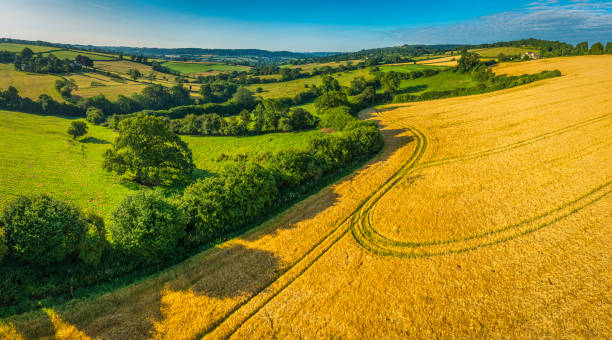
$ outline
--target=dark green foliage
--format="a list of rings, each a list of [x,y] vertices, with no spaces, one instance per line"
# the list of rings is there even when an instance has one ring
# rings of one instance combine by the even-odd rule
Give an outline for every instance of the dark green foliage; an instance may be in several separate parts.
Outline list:
[[[479,54],[468,52],[466,47],[461,50],[461,56],[456,67],[459,72],[464,73],[472,72],[472,70],[476,68],[480,63]]]
[[[281,77],[281,81],[288,81],[300,78],[303,75],[300,68],[281,68],[279,74],[280,72]]]
[[[349,95],[357,95],[363,92],[368,85],[367,82],[363,76],[359,77],[355,77],[350,83],[349,90]]]
[[[323,92],[338,91],[340,91],[341,88],[339,84],[338,80],[330,76],[323,76],[322,79],[322,85],[320,86]]]
[[[91,123],[97,125],[103,123],[105,120],[105,116],[103,111],[95,107],[89,107],[86,112],[86,120]]]
[[[128,70],[128,74],[133,80],[137,80],[138,78],[142,77],[142,73],[137,69],[133,68]]]
[[[590,49],[589,54],[595,55],[599,55],[604,54],[604,47],[602,43],[600,42],[596,42],[598,43],[593,44]]]
[[[105,170],[115,172],[121,175],[130,172],[136,182],[147,185],[158,185],[164,181],[183,180],[190,176],[194,168],[191,151],[178,135],[170,131],[168,120],[160,117],[148,116],[140,114],[134,117],[122,120],[119,125],[119,135],[113,143],[113,147],[105,152],[103,166]]]
[[[211,241],[215,238],[231,232],[264,216],[271,207],[277,193],[276,182],[271,173],[257,164],[249,163],[245,164],[234,164],[226,166],[217,177],[211,177],[198,181],[187,188],[183,197],[182,205],[187,221],[187,239],[189,244],[202,244]]]
[[[401,80],[399,73],[391,71],[384,73],[384,74],[380,80],[381,85],[383,88],[385,92],[394,93],[396,93],[399,87]]]
[[[83,109],[70,103],[59,103],[49,96],[44,94],[40,95],[37,101],[34,101],[29,98],[19,96],[18,90],[10,85],[6,91],[0,90],[0,109],[17,110],[22,112],[48,114],[58,114],[70,116],[81,116],[85,113]]]
[[[67,132],[75,139],[86,134],[88,129],[87,124],[84,122],[79,120],[77,121],[72,121],[70,126]]]
[[[67,203],[52,198],[46,195],[35,195],[31,196],[21,196],[9,203],[2,213],[0,220],[5,229],[10,256],[16,260],[25,263],[42,266],[62,262],[68,257],[76,253],[84,232],[84,225],[80,211],[75,207]]]
[[[51,53],[45,55],[39,54],[35,54],[27,47],[22,50],[22,52],[16,55],[14,59],[14,65],[17,70],[39,73],[67,73],[80,70],[81,66],[67,59],[61,60]]]
[[[320,125],[323,127],[327,127],[339,131],[343,130],[347,125],[355,119],[351,114],[351,109],[346,106],[340,106],[335,108],[329,109],[324,112],[322,118]]]
[[[584,41],[579,43],[575,46],[575,54],[580,55],[584,55],[588,54],[589,49],[588,48],[588,42]]]
[[[55,87],[63,98],[71,98],[72,92],[72,91],[77,89],[78,87],[74,79],[68,79],[62,78],[55,81]]]
[[[79,245],[79,258],[85,263],[92,266],[97,266],[100,262],[100,260],[107,246],[106,233],[103,217],[90,213],[84,217],[85,231]]]
[[[316,99],[314,104],[316,109],[319,114],[329,109],[341,106],[348,106],[349,102],[347,97],[345,93],[340,91],[330,91],[324,93]]]
[[[245,109],[250,110],[254,108],[255,104],[255,98],[253,95],[253,93],[244,87],[240,87],[234,94],[232,98],[233,102],[238,106]]]
[[[169,201],[156,191],[141,191],[133,195],[126,197],[112,215],[113,224],[110,230],[113,241],[127,254],[134,259],[146,264],[159,263],[170,257],[176,249],[180,239],[184,236],[185,224],[183,217],[175,203]]]
[[[2,263],[3,259],[4,259],[8,252],[8,247],[6,242],[5,229],[2,227],[0,227],[0,263]]]
[[[608,54],[612,54],[612,42],[607,42],[605,49],[605,53]]]

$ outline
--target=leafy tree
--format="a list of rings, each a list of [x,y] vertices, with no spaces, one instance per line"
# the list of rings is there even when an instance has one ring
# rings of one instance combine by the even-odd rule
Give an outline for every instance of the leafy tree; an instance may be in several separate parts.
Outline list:
[[[391,71],[385,73],[380,80],[381,84],[386,92],[393,93],[391,94],[396,93],[399,88],[401,81],[399,74],[396,72]]]
[[[171,256],[175,252],[180,240],[184,237],[185,225],[183,217],[176,204],[166,199],[157,191],[142,190],[135,194],[125,198],[112,215],[113,224],[110,229],[112,239],[119,245],[124,252],[146,264],[159,263]]]
[[[219,176],[204,178],[187,187],[183,196],[181,206],[185,214],[187,222],[187,240],[190,245],[199,245],[213,240],[235,230],[240,227],[253,222],[264,215],[272,206],[277,194],[276,182],[272,174],[261,166],[253,163],[227,165],[221,169]]]
[[[92,266],[97,266],[99,263],[104,251],[107,247],[106,233],[103,218],[92,213],[88,213],[84,219],[85,227],[85,231],[79,245],[79,258],[85,263]]]
[[[316,99],[314,104],[317,112],[321,113],[328,109],[340,106],[348,106],[349,104],[346,94],[340,91],[329,91],[331,92],[326,92]]]
[[[612,42],[607,42],[605,49],[605,53],[608,54],[612,54]]]
[[[575,48],[576,54],[580,55],[584,55],[588,54],[588,42],[584,41],[577,44]]]
[[[340,91],[341,88],[338,81],[334,78],[330,76],[323,76],[322,78],[322,82],[323,82],[320,88],[321,88],[323,92],[338,91]]]
[[[344,130],[347,125],[348,124],[356,119],[351,114],[351,108],[344,106],[340,106],[328,110],[324,112],[321,122],[321,126],[331,128],[337,131]]]
[[[105,119],[105,116],[103,111],[95,107],[90,107],[87,109],[86,116],[86,120],[91,123],[97,125],[103,123]]]
[[[72,121],[70,126],[68,130],[68,134],[72,135],[74,140],[75,138],[85,135],[87,132],[88,128],[86,123],[82,121]]]
[[[138,78],[142,77],[142,74],[138,69],[132,68],[128,70],[128,74],[133,80],[137,80]]]
[[[31,196],[21,196],[9,203],[0,216],[0,225],[4,225],[8,246],[12,257],[19,261],[31,264],[44,265],[61,262],[76,252],[84,231],[84,225],[80,211],[72,205],[52,198],[46,195],[33,195]]]
[[[367,84],[367,83],[364,77],[360,77],[355,77],[351,82],[349,88],[349,94],[352,95],[356,95],[361,93],[366,88]]]
[[[251,113],[247,110],[242,110],[240,113],[240,118],[243,123],[243,124],[248,125],[251,121]]]
[[[600,55],[604,53],[604,47],[602,43],[600,42],[598,42],[592,45],[590,50],[589,53],[593,55]]]
[[[252,109],[255,105],[255,98],[253,95],[253,93],[246,88],[242,86],[238,88],[238,89],[234,94],[232,100],[235,103],[239,106],[246,109]]]
[[[94,63],[89,57],[81,55],[77,55],[74,60],[84,66],[91,67],[95,66],[94,65]]]
[[[293,108],[289,113],[288,120],[289,118],[289,125],[291,129],[285,131],[293,131],[302,130],[314,127],[316,123],[316,118],[312,114],[305,110],[301,108]]]
[[[177,179],[184,179],[190,176],[194,168],[191,151],[185,142],[181,140],[179,136],[169,130],[169,121],[163,118],[140,114],[134,117],[122,120],[119,124],[119,135],[113,144],[112,149],[107,150],[104,155],[104,169],[110,172],[114,171],[121,175],[127,172],[132,174],[136,182],[147,185],[158,185],[163,181]]]
[[[281,117],[285,116],[289,109],[288,106],[279,100],[270,99],[266,99],[259,103],[253,112],[255,117],[256,129],[273,131],[278,129],[278,123]]]
[[[70,98],[72,94],[72,91],[78,89],[78,85],[76,83],[74,79],[58,79],[55,83],[55,88],[59,91],[61,96],[65,98]]]
[[[377,101],[377,97],[376,90],[371,86],[367,86],[357,97],[357,99],[361,107],[368,107],[375,104]]]
[[[468,52],[465,46],[461,51],[461,56],[458,61],[457,70],[462,73],[466,73],[470,72],[480,64],[480,60],[478,54],[474,53]]]

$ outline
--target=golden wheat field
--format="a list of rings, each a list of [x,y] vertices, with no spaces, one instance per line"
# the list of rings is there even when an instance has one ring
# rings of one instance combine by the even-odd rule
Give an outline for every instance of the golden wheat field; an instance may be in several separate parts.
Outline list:
[[[419,61],[417,61],[417,64],[431,65],[440,66],[448,66],[453,67],[457,65],[457,60],[461,57],[459,56],[447,56],[449,57],[444,57],[425,60]]]
[[[564,76],[488,94],[390,106],[363,112],[364,118],[379,120],[386,142],[383,152],[361,169],[246,234],[197,255],[161,273],[111,293],[58,307],[7,318],[0,322],[0,338],[192,339],[197,338],[546,338],[612,338],[612,56],[589,56],[540,60],[498,66],[496,73],[519,74],[558,68]]]

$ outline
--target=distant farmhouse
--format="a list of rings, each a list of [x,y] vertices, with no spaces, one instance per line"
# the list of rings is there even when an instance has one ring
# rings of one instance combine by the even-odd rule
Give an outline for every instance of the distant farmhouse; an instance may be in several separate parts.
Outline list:
[[[529,58],[530,59],[539,59],[539,54],[535,52],[526,52],[520,57],[523,59]]]

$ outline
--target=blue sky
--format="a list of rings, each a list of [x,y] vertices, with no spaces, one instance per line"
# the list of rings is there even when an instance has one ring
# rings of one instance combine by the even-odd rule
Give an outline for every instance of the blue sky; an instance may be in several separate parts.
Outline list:
[[[0,18],[0,35],[6,37],[67,43],[159,47],[248,48],[300,51],[350,51],[368,48],[406,44],[481,43],[532,37],[566,41],[572,43],[587,40],[592,43],[598,41],[612,41],[612,1],[564,0],[497,1],[493,0],[465,1],[371,1],[354,0],[302,1],[191,1],[67,0],[20,0],[4,3]]]

